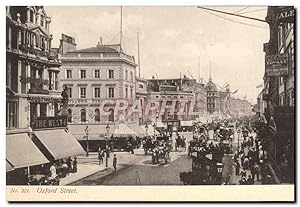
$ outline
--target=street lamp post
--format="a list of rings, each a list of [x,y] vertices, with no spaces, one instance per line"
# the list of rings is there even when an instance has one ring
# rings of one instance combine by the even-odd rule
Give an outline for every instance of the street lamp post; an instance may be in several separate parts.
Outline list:
[[[153,126],[154,130],[154,138],[156,141],[156,124],[154,122]]]
[[[238,152],[239,154],[240,142],[240,140],[239,142],[240,138],[240,129],[238,129]]]
[[[107,133],[106,138],[106,167],[108,167],[108,154],[109,156],[108,147],[108,142],[109,132],[110,128],[108,124],[107,123],[106,129]]]
[[[148,135],[148,124],[146,123],[145,127],[146,133],[146,138]]]
[[[89,126],[86,126],[86,128],[84,130],[86,134],[87,139],[86,140],[86,157],[90,156],[89,155],[89,132],[92,130],[87,127]]]

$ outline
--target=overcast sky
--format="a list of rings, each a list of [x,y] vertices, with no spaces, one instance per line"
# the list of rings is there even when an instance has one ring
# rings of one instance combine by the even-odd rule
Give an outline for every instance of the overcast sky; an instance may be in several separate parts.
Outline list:
[[[210,14],[195,7],[164,7],[123,7],[123,47],[128,54],[134,55],[137,62],[137,31],[140,35],[141,77],[148,78],[156,74],[160,78],[179,78],[180,72],[190,77],[188,70],[194,78],[198,78],[198,56],[200,60],[200,75],[207,81],[209,74],[209,66],[211,61],[212,80],[222,86],[228,82],[232,91],[239,89],[235,97],[243,98],[246,94],[248,100],[255,103],[258,92],[257,86],[263,82],[264,64],[263,44],[269,40],[269,32],[268,25],[263,22],[249,20],[216,13]],[[50,31],[53,36],[52,47],[58,47],[61,32],[76,38],[77,49],[95,47],[101,36],[104,44],[119,43],[120,19],[120,7],[52,7],[45,7],[47,13],[52,19],[50,26]],[[265,19],[267,7],[212,7],[216,9],[229,12],[248,13],[242,14],[261,19]],[[254,25],[248,26],[243,23]]]

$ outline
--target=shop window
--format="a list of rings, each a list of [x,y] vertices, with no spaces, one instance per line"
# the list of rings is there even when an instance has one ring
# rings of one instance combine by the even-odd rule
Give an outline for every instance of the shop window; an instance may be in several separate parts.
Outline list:
[[[47,115],[47,104],[40,104],[40,117],[46,117]]]

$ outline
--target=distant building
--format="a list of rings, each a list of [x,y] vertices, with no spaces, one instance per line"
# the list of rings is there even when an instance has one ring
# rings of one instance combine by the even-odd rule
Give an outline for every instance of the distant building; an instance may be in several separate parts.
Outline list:
[[[207,94],[207,111],[212,114],[214,112],[219,114],[221,112],[220,105],[220,94],[215,83],[213,83],[211,77],[210,77],[208,82],[205,87]]]
[[[148,79],[148,100],[157,100],[161,103],[165,100],[167,105],[172,104],[174,100],[176,103],[176,110],[180,107],[179,105],[180,101],[186,101],[184,112],[184,114],[180,115],[176,112],[171,115],[167,109],[164,114],[155,115],[158,112],[152,112],[148,118],[148,120],[153,122],[158,120],[166,123],[170,122],[191,121],[196,119],[197,117],[206,113],[206,91],[203,84],[199,84],[195,79],[190,79],[185,76],[183,78],[173,79]],[[191,111],[195,112],[199,115],[194,115],[189,112]]]

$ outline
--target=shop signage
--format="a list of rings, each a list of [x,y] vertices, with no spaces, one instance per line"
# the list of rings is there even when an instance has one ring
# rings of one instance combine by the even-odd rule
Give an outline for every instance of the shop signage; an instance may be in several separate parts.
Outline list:
[[[70,99],[68,102],[68,104],[100,104],[101,102],[101,100],[99,99]]]
[[[32,129],[52,128],[65,127],[67,127],[67,116],[56,116],[54,117],[39,117],[33,118],[30,125]]]
[[[29,96],[28,98],[31,104],[32,103],[54,103],[54,99],[53,97],[49,97],[33,96]]]
[[[284,8],[280,8],[279,11],[278,18],[279,22],[286,23],[294,23],[295,17],[295,11],[294,7],[282,7]]]
[[[24,78],[26,77],[21,77],[20,81],[23,83],[32,83],[34,85],[47,85],[49,84],[49,80],[36,78],[34,77],[28,77]]]
[[[265,72],[267,77],[272,76],[284,76],[288,74],[288,58],[287,54],[278,54],[274,55],[266,55],[265,58]]]

